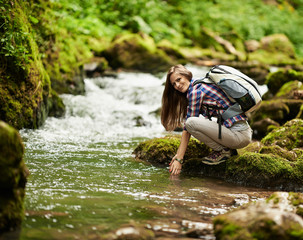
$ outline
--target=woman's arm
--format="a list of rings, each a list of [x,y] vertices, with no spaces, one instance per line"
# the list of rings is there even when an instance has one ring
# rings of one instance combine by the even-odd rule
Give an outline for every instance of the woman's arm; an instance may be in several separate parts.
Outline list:
[[[183,130],[181,138],[181,142],[176,155],[173,158],[170,164],[171,165],[170,168],[171,175],[177,175],[181,172],[182,164],[179,162],[174,160],[177,158],[178,159],[183,159],[189,142],[190,137],[191,137],[190,133],[185,130]]]

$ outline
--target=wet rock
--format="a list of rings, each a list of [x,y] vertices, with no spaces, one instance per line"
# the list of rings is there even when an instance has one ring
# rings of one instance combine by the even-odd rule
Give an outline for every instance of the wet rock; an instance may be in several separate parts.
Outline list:
[[[279,123],[269,118],[265,118],[255,122],[254,121],[251,125],[252,130],[253,128],[253,138],[256,139],[261,139],[273,129],[276,127],[279,127],[280,125]]]
[[[144,120],[142,116],[136,116],[138,117],[134,117],[133,120],[135,121],[135,125],[136,127],[147,126],[151,126],[151,123],[147,121]]]
[[[256,61],[266,64],[273,65],[280,65],[278,66],[285,65],[283,66],[290,65],[301,65],[299,60],[297,59],[294,46],[292,42],[288,39],[286,35],[282,34],[275,34],[263,37],[260,41],[260,46],[256,49],[255,47],[253,51],[248,52],[248,56],[249,60]]]
[[[239,156],[227,162],[227,167],[225,179],[232,182],[237,182],[243,185],[275,189],[280,189],[292,191],[301,191],[303,182],[302,166],[303,139],[303,121],[299,119],[295,119],[288,122],[284,125],[274,130],[262,139],[260,148],[253,152],[250,152],[245,149],[241,150]]]
[[[258,110],[250,114],[249,115],[249,122],[252,127],[254,131],[254,136],[256,139],[260,139],[266,135],[269,131],[273,129],[273,126],[282,125],[288,121],[295,118],[303,118],[302,111],[303,99],[299,98],[299,94],[303,89],[303,76],[302,72],[298,72],[290,69],[284,70],[286,69],[271,73],[267,76],[266,83],[268,87],[268,91],[263,97],[263,101],[260,106]]]
[[[256,111],[251,114],[249,118],[249,122],[253,130],[257,131],[257,134],[253,135],[258,139],[260,139],[266,135],[269,131],[268,127],[272,125],[272,126],[276,126],[285,124],[286,122],[296,118],[302,118],[302,114],[301,109],[303,104],[303,100],[299,99],[275,98],[271,100],[264,100]]]
[[[265,136],[261,142],[254,142],[245,148],[238,151],[239,155],[231,157],[229,160],[218,165],[209,165],[202,163],[202,158],[210,153],[210,149],[191,138],[192,144],[187,150],[182,170],[184,174],[196,174],[202,176],[215,177],[230,182],[247,186],[294,191],[303,191],[303,120],[299,119],[293,119],[282,126],[275,129]],[[175,136],[149,140],[140,144],[135,150],[136,159],[150,162],[155,165],[163,166],[167,166],[176,152],[180,142],[180,138]]]
[[[244,42],[245,47],[248,52],[253,52],[259,49],[261,44],[260,43],[259,41],[255,40],[249,40]]]
[[[261,47],[260,48],[266,51],[274,53],[278,52],[283,53],[288,56],[292,58],[296,57],[295,56],[295,52],[293,44],[291,42],[286,35],[282,34],[274,34],[262,38],[260,42],[261,43]]]
[[[303,239],[303,220],[300,215],[303,201],[302,202],[303,197],[302,193],[296,193],[276,192],[268,200],[264,201],[253,202],[227,213],[214,218],[214,228],[216,239],[220,240],[227,239],[231,240],[240,239],[246,240],[255,239],[269,240],[272,239]]]
[[[148,229],[143,226],[141,226],[138,224],[128,224],[130,225],[126,225],[122,226],[118,229],[110,233],[109,233],[101,239],[116,240],[149,240],[154,239],[155,235],[154,235],[153,231],[152,231]]]
[[[292,99],[296,99],[298,100],[303,99],[302,95],[303,87],[303,82],[296,80],[292,81],[290,81],[284,84],[275,95],[276,98]]]
[[[303,72],[299,72],[292,69],[280,69],[279,71],[275,72],[269,74],[266,79],[266,83],[268,87],[268,89],[272,94],[276,94],[283,85],[288,82],[293,81],[298,81],[303,82]]]
[[[158,48],[162,50],[172,59],[173,59],[179,63],[184,64],[186,63],[186,56],[184,55],[179,47],[173,44],[167,40],[161,40],[157,45]]]
[[[98,77],[102,75],[108,68],[108,63],[106,59],[104,58],[96,57],[90,60],[92,61],[89,63],[84,64],[84,72],[86,76],[86,77],[91,78]]]
[[[28,15],[28,8],[25,1],[14,1],[12,2],[2,2],[1,4],[5,11],[1,11],[1,21],[5,21],[5,27],[1,28],[1,38],[6,45],[1,45],[0,84],[0,119],[6,122],[17,129],[26,128],[38,128],[44,123],[48,113],[48,107],[47,102],[50,91],[50,78],[42,63],[36,40],[36,35],[32,29]],[[5,41],[5,36],[14,36],[12,41]]]
[[[166,71],[172,64],[173,66],[173,61],[160,49],[158,49],[153,39],[146,35],[142,34],[124,34],[116,37],[111,44],[111,46],[103,52],[104,57],[108,60],[110,66],[115,69],[122,68],[132,70],[136,70],[144,72],[158,73],[159,72]]]
[[[159,138],[148,140],[139,144],[134,150],[135,155],[137,160],[141,160],[149,162],[155,165],[159,165],[167,167],[171,160],[175,155],[179,146],[180,142],[180,135],[172,135],[163,138]],[[197,158],[201,158],[209,154],[210,149],[204,144],[200,143],[196,140],[192,138],[189,143],[184,159]]]
[[[24,215],[24,208],[23,203],[25,192],[26,179],[29,174],[23,159],[24,147],[20,136],[17,130],[5,123],[0,121],[0,189],[0,234],[18,229],[21,225]]]
[[[58,117],[62,117],[65,113],[65,106],[62,99],[59,96],[53,89],[51,92],[51,94],[48,99],[48,102],[49,112],[48,116]]]
[[[288,150],[292,150],[296,148],[303,148],[303,120],[299,119],[293,119],[281,127],[274,130],[265,137],[261,141],[264,145],[268,146],[277,145],[283,148]]]

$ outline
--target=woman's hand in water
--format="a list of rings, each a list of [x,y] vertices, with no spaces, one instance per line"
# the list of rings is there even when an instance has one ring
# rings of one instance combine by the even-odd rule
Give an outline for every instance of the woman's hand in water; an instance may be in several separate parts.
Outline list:
[[[169,163],[170,167],[169,170],[172,176],[173,175],[179,175],[181,171],[182,167],[182,164],[178,161],[173,158],[170,164]]]

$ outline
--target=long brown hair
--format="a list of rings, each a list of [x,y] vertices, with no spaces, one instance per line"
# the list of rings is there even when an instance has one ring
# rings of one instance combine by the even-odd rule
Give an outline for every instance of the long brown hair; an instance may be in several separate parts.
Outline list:
[[[187,110],[188,101],[186,95],[186,93],[182,93],[176,90],[172,85],[170,81],[170,78],[173,73],[178,73],[184,76],[191,82],[192,77],[192,73],[182,65],[180,64],[170,68],[167,74],[165,86],[162,97],[161,120],[162,125],[164,126],[166,130],[171,131],[178,127],[182,126],[182,123],[186,116]]]

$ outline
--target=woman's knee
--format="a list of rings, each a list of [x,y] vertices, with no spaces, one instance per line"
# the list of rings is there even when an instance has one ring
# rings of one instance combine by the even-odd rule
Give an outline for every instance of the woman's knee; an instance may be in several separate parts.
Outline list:
[[[197,118],[198,117],[190,117],[186,120],[185,124],[186,130],[190,133],[195,130],[195,127],[196,123],[195,125]]]
[[[242,148],[247,146],[248,145],[252,142],[252,136],[248,134],[244,134],[246,135],[242,136],[242,138],[238,148]]]

